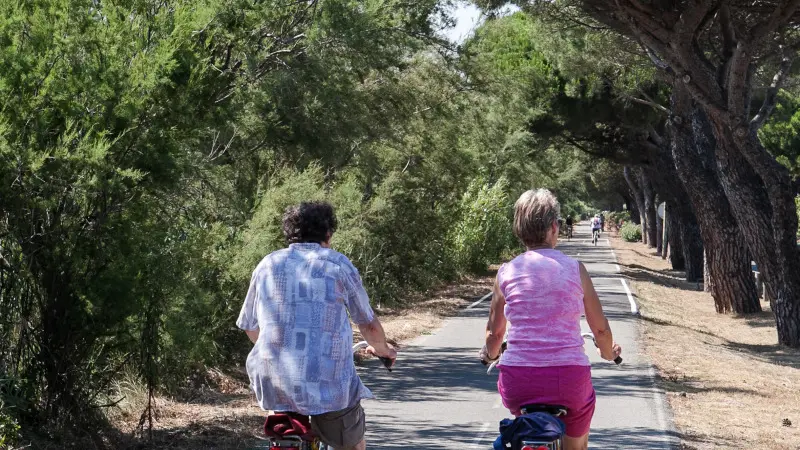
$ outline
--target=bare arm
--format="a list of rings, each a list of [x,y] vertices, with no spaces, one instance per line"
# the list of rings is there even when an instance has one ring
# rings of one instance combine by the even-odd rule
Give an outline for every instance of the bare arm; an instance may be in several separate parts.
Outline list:
[[[258,338],[260,333],[260,329],[256,329],[254,330],[245,330],[246,335],[247,335],[251,342],[255,344]]]
[[[371,322],[364,324],[358,324],[359,330],[367,343],[371,346],[373,350],[372,352],[378,356],[395,360],[397,356],[395,349],[393,348],[387,343],[385,333],[381,323],[376,316]]]
[[[486,329],[486,347],[489,358],[495,359],[499,354],[506,331],[507,324],[507,320],[504,314],[505,298],[496,279],[493,288],[493,294],[490,306],[490,314]]]
[[[584,265],[580,263],[581,280],[584,293],[584,307],[587,322],[593,334],[602,358],[608,360],[612,360],[619,356],[620,347],[613,343],[613,338],[609,323],[604,314],[600,301],[587,270]]]

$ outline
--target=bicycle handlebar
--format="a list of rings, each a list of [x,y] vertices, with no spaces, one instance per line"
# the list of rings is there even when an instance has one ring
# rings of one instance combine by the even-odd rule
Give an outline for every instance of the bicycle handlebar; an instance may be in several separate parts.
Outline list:
[[[395,361],[390,358],[383,357],[375,355],[389,372],[392,372],[392,367]],[[354,353],[361,349],[366,349],[370,345],[365,341],[361,341],[353,345],[352,350]]]
[[[493,361],[488,365],[487,374],[490,374],[495,367],[496,367],[500,360],[498,355],[498,359]],[[584,339],[591,339],[597,348],[597,344],[594,335],[591,333],[582,333],[581,336]],[[613,361],[616,365],[620,365],[623,361],[623,359],[621,356],[617,356]],[[507,346],[507,341],[504,341],[501,347],[501,355]]]
[[[582,338],[587,339],[587,338],[592,340],[592,341],[595,345],[597,348],[597,344],[594,335],[591,333],[582,333]],[[623,361],[622,357],[621,356],[617,356],[613,361],[615,364],[620,365]]]

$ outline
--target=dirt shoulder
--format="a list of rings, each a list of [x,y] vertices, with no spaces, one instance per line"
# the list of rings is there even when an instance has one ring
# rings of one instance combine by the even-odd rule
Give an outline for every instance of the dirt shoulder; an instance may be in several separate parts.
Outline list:
[[[254,449],[259,442],[265,414],[256,404],[254,396],[249,388],[247,376],[242,366],[224,371],[209,369],[197,373],[186,385],[193,386],[182,399],[158,398],[153,435],[154,448],[199,450],[206,449]],[[424,293],[420,293],[405,299],[404,303],[392,308],[382,308],[376,311],[382,322],[389,340],[398,343],[401,347],[398,364],[402,364],[402,345],[418,336],[429,333],[440,327],[445,320],[491,290],[493,276],[466,277],[452,284]],[[139,415],[143,409],[147,394],[134,384],[122,387],[131,402],[120,406],[113,417],[121,436],[131,436],[138,425]],[[105,448],[139,448],[133,439],[118,438],[114,444],[106,443]],[[120,446],[119,442],[126,440],[130,443]]]
[[[684,449],[704,449],[736,448],[782,450],[800,450],[800,352],[778,346],[773,316],[768,304],[762,302],[763,313],[743,317],[716,314],[711,294],[702,291],[702,286],[681,280],[680,273],[670,271],[670,264],[641,243],[628,243],[612,236],[610,241],[615,250],[624,275],[629,279],[639,302],[645,328],[645,344],[647,353],[658,370],[661,384],[667,393]]]

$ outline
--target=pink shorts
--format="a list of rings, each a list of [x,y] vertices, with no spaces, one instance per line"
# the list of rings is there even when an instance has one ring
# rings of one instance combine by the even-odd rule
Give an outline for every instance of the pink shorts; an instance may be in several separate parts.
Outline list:
[[[590,366],[581,366],[529,367],[500,365],[499,372],[498,389],[504,405],[517,417],[522,406],[535,403],[565,406],[568,410],[567,416],[561,417],[566,426],[566,434],[571,437],[580,437],[588,433],[595,408],[595,393],[591,380]]]

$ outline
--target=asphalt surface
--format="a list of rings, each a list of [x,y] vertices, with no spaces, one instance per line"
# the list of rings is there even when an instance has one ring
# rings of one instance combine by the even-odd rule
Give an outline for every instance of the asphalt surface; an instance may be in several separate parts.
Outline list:
[[[377,361],[369,361],[358,371],[377,398],[363,402],[367,414],[368,449],[489,449],[496,436],[499,421],[511,415],[502,405],[496,388],[497,374],[488,375],[476,356],[483,343],[489,301],[485,301],[449,320],[432,334],[418,338],[401,352],[395,370],[389,374]],[[624,363],[620,366],[600,359],[590,342],[586,349],[592,362],[593,381],[597,394],[597,404],[590,435],[590,449],[623,449],[656,450],[677,448],[678,443],[663,393],[655,387],[652,367],[640,350],[641,337],[634,299],[620,276],[616,258],[606,239],[601,237],[596,246],[591,243],[588,225],[578,225],[572,241],[561,241],[558,249],[584,262],[593,279],[616,340],[623,348]]]

